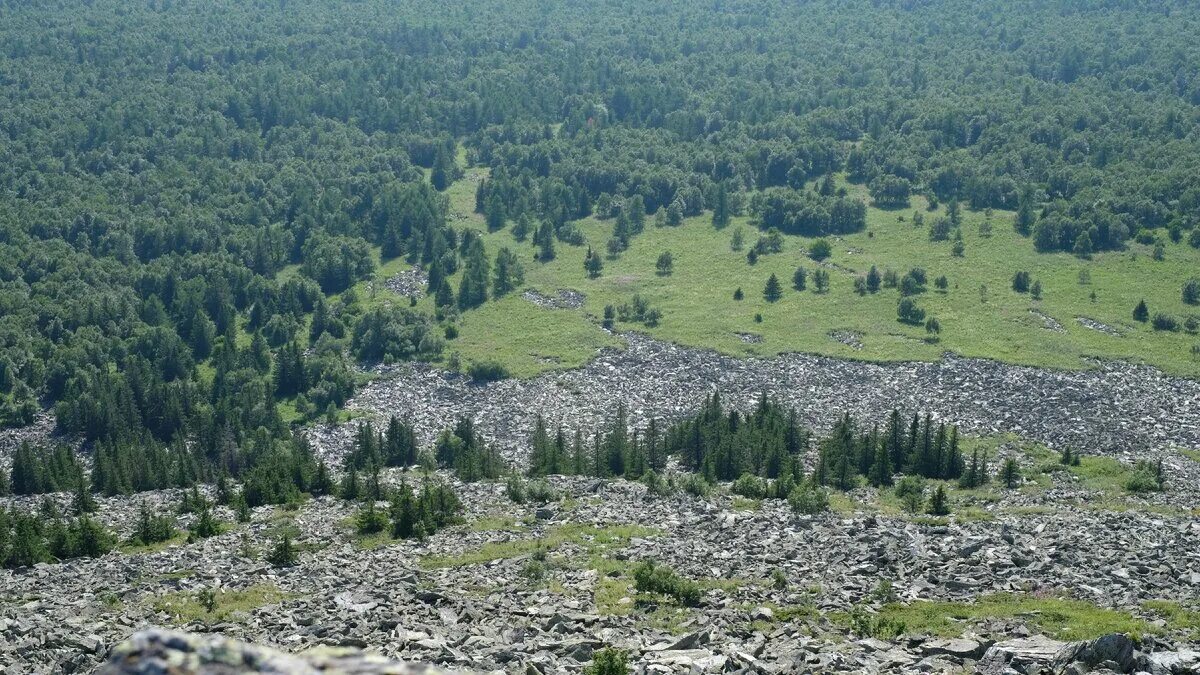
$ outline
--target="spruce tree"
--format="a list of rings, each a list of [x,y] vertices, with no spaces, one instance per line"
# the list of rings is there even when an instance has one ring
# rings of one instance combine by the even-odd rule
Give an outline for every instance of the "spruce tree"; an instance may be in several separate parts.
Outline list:
[[[944,485],[938,485],[931,494],[927,511],[930,515],[939,516],[947,515],[950,513],[947,495]]]
[[[94,513],[98,510],[97,504],[85,479],[80,475],[72,502],[72,511],[78,516]]]
[[[584,264],[584,268],[589,278],[594,279],[599,277],[603,268],[603,263],[600,255],[596,253],[589,247],[586,254]]]
[[[1006,488],[1013,489],[1019,486],[1022,480],[1019,466],[1015,458],[1009,458],[1005,459],[999,477],[1000,482],[1003,483]]]
[[[398,539],[406,539],[413,538],[417,533],[417,529],[422,520],[422,516],[419,512],[415,497],[412,490],[406,483],[402,482],[400,486],[395,492],[390,508],[392,520],[392,537]]]
[[[805,291],[807,284],[807,270],[802,266],[796,269],[793,275],[793,288],[798,291]]]
[[[730,221],[730,217],[727,188],[724,183],[719,183],[714,201],[712,221],[714,228],[721,229],[728,225]]]
[[[780,283],[776,275],[773,272],[768,279],[763,294],[765,301],[774,303],[781,299],[782,295],[782,291]]]
[[[283,533],[267,556],[267,562],[277,567],[283,567],[292,566],[297,563],[298,555],[293,545],[289,534]]]
[[[1141,299],[1133,311],[1133,320],[1143,323],[1149,321],[1149,315],[1148,308],[1144,299]]]

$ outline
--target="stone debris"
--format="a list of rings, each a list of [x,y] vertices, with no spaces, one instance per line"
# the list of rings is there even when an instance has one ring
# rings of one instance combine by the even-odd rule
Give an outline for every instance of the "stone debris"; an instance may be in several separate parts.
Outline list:
[[[558,289],[554,295],[546,295],[535,289],[529,289],[523,293],[522,298],[540,307],[547,309],[579,309],[584,305],[585,296],[581,292],[571,289]]]
[[[748,344],[758,344],[763,342],[762,336],[757,334],[744,332],[737,332],[735,334],[741,342]]]
[[[1056,449],[1069,446],[1090,454],[1107,454],[1128,458],[1147,458],[1168,447],[1200,448],[1200,382],[1172,377],[1150,367],[1120,362],[1098,362],[1091,370],[1057,371],[947,355],[938,362],[870,363],[803,354],[787,354],[769,358],[741,358],[685,347],[626,332],[627,349],[603,351],[583,368],[548,373],[529,380],[506,380],[482,385],[419,363],[376,369],[379,376],[350,401],[349,407],[384,419],[394,414],[414,424],[423,443],[429,443],[460,416],[472,418],[478,430],[512,459],[522,458],[537,414],[572,434],[577,427],[588,435],[605,424],[618,401],[627,406],[631,423],[643,425],[652,418],[671,422],[692,413],[711,392],[719,391],[727,403],[748,409],[763,392],[795,408],[804,422],[822,432],[843,413],[881,423],[895,406],[908,416],[919,410],[956,425],[965,433],[980,435],[1009,433]],[[347,448],[357,422],[335,428],[317,427],[310,432],[314,445],[328,456],[339,457]]]
[[[0,672],[87,672],[110,657],[110,649],[141,630],[164,626],[260,644],[277,652],[304,656],[309,650],[354,647],[388,660],[458,670],[578,674],[597,650],[609,645],[627,652],[636,672],[964,672],[978,663],[1056,662],[1068,643],[1012,640],[1039,635],[1037,612],[965,625],[962,638],[936,639],[918,635],[888,641],[855,634],[829,617],[860,607],[876,612],[886,600],[876,590],[886,578],[895,601],[968,601],[990,593],[1067,595],[1141,616],[1147,599],[1193,602],[1200,593],[1200,523],[1185,513],[1110,512],[1077,508],[1065,488],[1034,495],[1009,490],[979,506],[989,517],[927,523],[854,510],[875,495],[868,487],[849,492],[850,511],[797,518],[782,500],[766,500],[754,511],[737,510],[730,495],[701,499],[682,493],[656,498],[640,483],[556,476],[548,479],[566,500],[550,508],[510,503],[501,483],[454,484],[466,508],[467,525],[452,527],[421,541],[391,541],[371,550],[357,547],[348,528],[357,506],[327,497],[306,501],[297,510],[259,506],[250,523],[203,541],[142,554],[118,554],[0,572]],[[635,600],[628,580],[634,563],[650,557],[705,585],[701,603],[693,610]],[[194,598],[204,589],[240,590],[265,586],[277,589],[277,596],[217,620],[178,620],[162,608],[164,598]],[[547,551],[541,579],[527,575],[533,549],[513,546],[551,540],[555,532],[622,525],[650,528],[598,552],[587,548],[591,536],[569,539]],[[1196,636],[1148,636],[1131,658],[1149,672],[1181,672],[1199,646]],[[133,530],[142,498],[163,509],[178,501],[178,490],[99,500],[99,518],[125,538]],[[273,568],[261,558],[285,523],[295,524],[300,557],[296,567]],[[1069,664],[1126,660],[1124,647],[1111,640],[1075,645]],[[168,638],[142,638],[136,653],[151,653]],[[473,564],[455,561],[465,554],[476,555],[487,546],[496,553]],[[397,485],[405,472],[392,468],[382,478]],[[19,508],[37,508],[35,498],[20,498]],[[782,588],[771,581],[777,571],[788,582]],[[1055,498],[1061,509],[1035,508]],[[231,522],[233,514],[220,506],[217,516]],[[471,527],[483,517],[496,525]],[[239,647],[230,658],[247,661]]]
[[[864,346],[862,339],[862,334],[855,331],[840,330],[836,331],[832,331],[828,334],[831,338],[840,343],[850,347],[856,350],[861,350]]]
[[[1043,329],[1058,333],[1065,333],[1066,331],[1062,324],[1052,316],[1036,308],[1031,308],[1030,313],[1034,318],[1040,322]]]
[[[1125,331],[1124,329],[1117,328],[1084,316],[1080,316],[1075,318],[1079,324],[1087,328],[1097,331],[1102,332],[1115,337],[1124,337]]]
[[[408,664],[390,661],[352,649],[319,649],[300,655],[287,654],[270,648],[241,642],[218,636],[205,636],[165,630],[151,629],[137,633],[113,650],[107,662],[96,671],[97,675],[148,675],[160,673],[175,675],[231,675],[257,673],[265,675],[449,675],[451,672],[423,664]]]
[[[413,267],[390,277],[383,283],[388,290],[400,295],[419,299],[423,297],[428,283],[428,276],[420,267]]]

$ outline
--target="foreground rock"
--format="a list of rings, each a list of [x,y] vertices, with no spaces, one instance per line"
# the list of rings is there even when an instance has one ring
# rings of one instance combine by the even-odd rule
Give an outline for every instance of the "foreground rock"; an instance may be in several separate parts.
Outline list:
[[[147,630],[133,635],[129,640],[115,648],[108,661],[96,671],[98,675],[146,675],[166,673],[173,675],[234,675],[253,673],[281,675],[443,675],[449,672],[421,664],[408,664],[390,661],[354,650],[319,650],[303,655],[286,654],[272,649],[217,636],[203,636],[171,631]]]

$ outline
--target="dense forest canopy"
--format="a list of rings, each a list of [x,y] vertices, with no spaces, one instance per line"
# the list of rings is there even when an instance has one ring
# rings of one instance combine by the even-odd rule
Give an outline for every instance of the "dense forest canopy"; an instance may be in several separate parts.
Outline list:
[[[443,347],[441,320],[486,301],[493,267],[504,270],[495,295],[519,285],[519,268],[449,225],[444,191],[469,163],[492,169],[475,197],[490,226],[516,223],[548,260],[556,242],[579,243],[572,222],[593,214],[672,219],[709,212],[749,211],[763,228],[815,237],[862,229],[864,204],[830,190],[796,191],[837,172],[866,187],[880,208],[905,208],[911,194],[980,209],[1014,210],[1030,246],[1045,251],[1117,250],[1139,233],[1160,227],[1197,243],[1200,214],[1200,13],[1193,2],[1085,1],[978,3],[967,0],[484,2],[98,0],[87,3],[4,0],[0,2],[0,401],[0,424],[25,425],[41,407],[53,407],[60,427],[97,443],[107,457],[164,450],[190,437],[199,462],[172,460],[180,473],[239,472],[259,458],[289,453],[307,467],[313,460],[289,440],[289,422],[335,412],[354,391],[353,359],[438,358]],[[383,260],[401,256],[428,269],[440,314],[401,307],[366,307],[351,289]],[[298,418],[285,418],[277,402],[286,399]],[[462,269],[461,288],[444,279]]]

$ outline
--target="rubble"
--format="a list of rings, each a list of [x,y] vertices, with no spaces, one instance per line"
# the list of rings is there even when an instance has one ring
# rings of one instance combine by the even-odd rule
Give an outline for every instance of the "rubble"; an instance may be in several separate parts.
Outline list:
[[[428,275],[419,267],[414,267],[408,270],[403,271],[385,280],[384,284],[387,289],[399,295],[420,299],[424,296],[428,281]]]
[[[863,420],[882,421],[895,406],[908,415],[921,410],[958,426],[961,432],[979,435],[1010,434],[1054,448],[1072,447],[1090,454],[1145,457],[1171,447],[1200,448],[1200,382],[1169,376],[1154,368],[1120,362],[1100,362],[1091,370],[1057,371],[947,355],[938,362],[869,363],[802,354],[787,354],[771,358],[740,358],[660,341],[635,333],[625,333],[626,350],[605,350],[583,368],[545,374],[530,380],[508,380],[483,384],[421,364],[405,364],[384,370],[349,403],[350,408],[383,417],[398,415],[414,424],[423,442],[429,443],[459,416],[472,417],[477,429],[513,459],[522,457],[537,414],[572,433],[577,427],[588,434],[605,424],[617,401],[626,404],[631,422],[642,426],[652,417],[670,422],[692,413],[712,391],[719,391],[726,402],[746,409],[764,392],[795,408],[805,423],[822,432],[844,412]],[[335,428],[322,427],[312,431],[313,443],[327,455],[340,456],[352,436],[353,424]]]
[[[578,309],[582,307],[585,299],[584,293],[571,289],[558,289],[554,295],[546,295],[535,289],[529,289],[523,293],[522,298],[540,307],[547,309]]]

